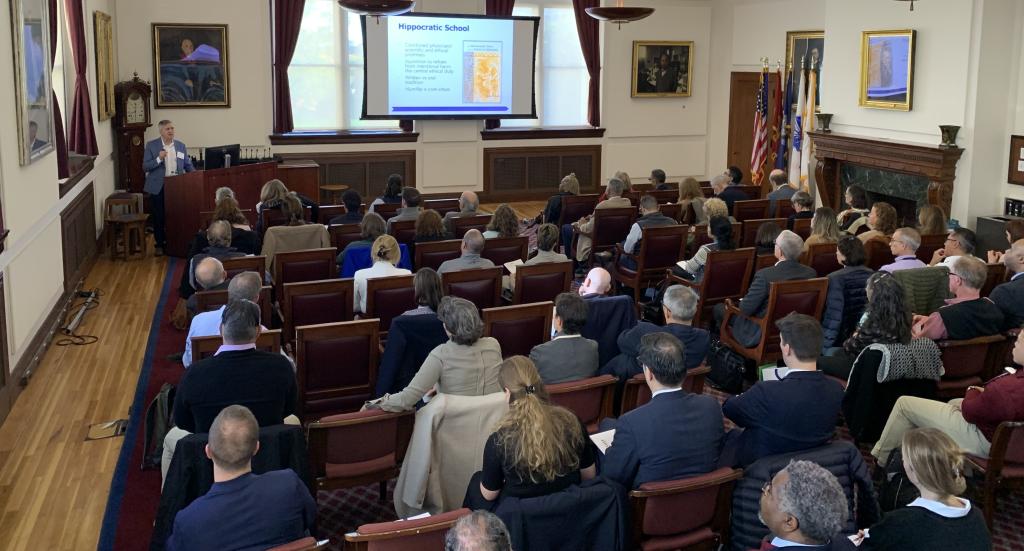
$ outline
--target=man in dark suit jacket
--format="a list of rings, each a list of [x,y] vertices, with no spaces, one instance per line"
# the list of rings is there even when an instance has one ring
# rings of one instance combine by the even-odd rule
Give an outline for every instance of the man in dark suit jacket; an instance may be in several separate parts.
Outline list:
[[[832,439],[838,419],[844,392],[843,386],[817,370],[816,362],[819,355],[822,332],[818,320],[803,314],[792,313],[775,322],[779,329],[782,358],[788,369],[774,368],[773,373],[778,379],[759,382],[746,392],[728,399],[723,405],[723,414],[742,429],[734,429],[726,437],[721,460],[722,465],[744,467],[766,456],[805,450],[824,445]]]
[[[729,214],[732,215],[733,211],[733,206],[736,201],[742,201],[751,199],[748,195],[736,187],[731,186],[729,178],[725,173],[712,178],[711,182],[711,186],[716,196],[725,202],[727,206]]]
[[[601,474],[629,488],[635,488],[647,482],[670,480],[706,473],[716,469],[720,445],[723,435],[723,418],[717,401],[710,396],[687,393],[680,386],[686,375],[686,368],[682,360],[686,346],[669,333],[650,333],[641,338],[640,355],[644,376],[653,396],[650,402],[625,414],[614,423],[615,433],[613,441],[601,463]],[[602,423],[602,429],[607,429],[611,423]]]
[[[534,363],[544,383],[549,384],[578,380],[594,376],[598,368],[599,355],[597,342],[583,337],[580,333],[586,324],[588,315],[588,303],[576,293],[564,292],[556,297],[553,324],[555,335],[552,340],[536,346],[530,351],[530,358]]]
[[[670,65],[668,54],[661,54],[659,61],[659,67],[655,70],[656,82],[656,93],[674,93],[677,89],[678,74],[675,68]]]
[[[177,513],[167,546],[167,550],[267,548],[297,540],[308,535],[316,520],[316,504],[306,487],[295,471],[288,469],[272,471],[259,475],[252,473],[252,458],[259,449],[259,427],[255,416],[245,406],[229,405],[218,414],[211,425],[206,454],[213,462],[214,483],[208,492]]]
[[[180,141],[174,139],[175,129],[172,120],[161,120],[158,124],[160,137],[147,143],[144,150],[143,167],[145,174],[144,192],[150,194],[153,229],[157,256],[161,256],[166,245],[164,197],[164,176],[187,173],[195,170],[192,164],[185,145]]]
[[[791,462],[774,476],[765,486],[760,499],[760,518],[770,531],[772,539],[764,542],[760,549],[764,551],[791,548],[797,550],[855,550],[856,546],[841,534],[850,513],[845,492],[835,475],[812,461],[798,460]]]
[[[771,283],[781,281],[813,279],[817,274],[814,269],[799,262],[803,247],[803,239],[792,231],[784,230],[775,240],[775,256],[779,261],[774,265],[760,270],[756,272],[746,295],[740,300],[739,309],[745,316],[762,317],[766,313]],[[754,323],[744,318],[735,317],[731,325],[733,335],[740,344],[747,347],[754,347],[761,339],[761,329]],[[714,309],[716,327],[720,325],[725,316],[725,304],[717,304]]]
[[[791,201],[794,211],[787,219],[787,229],[793,230],[796,219],[813,219],[814,215],[814,205],[813,200],[807,192],[801,191],[792,194]]]
[[[788,184],[788,176],[786,172],[780,169],[773,169],[769,175],[769,181],[775,189],[766,195],[766,198],[770,200],[769,212],[769,216],[776,217],[778,201],[789,201],[793,195],[797,190]]]
[[[1015,242],[1004,254],[1002,260],[1008,271],[1016,273],[1009,282],[996,286],[990,294],[991,300],[1003,311],[1005,328],[1021,327],[1024,323],[1024,239]]]

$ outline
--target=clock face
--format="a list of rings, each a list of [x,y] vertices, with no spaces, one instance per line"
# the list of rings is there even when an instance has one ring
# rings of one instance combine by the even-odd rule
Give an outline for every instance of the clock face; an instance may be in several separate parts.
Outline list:
[[[129,95],[125,103],[125,124],[144,124],[146,121],[145,104],[141,94],[136,92]]]

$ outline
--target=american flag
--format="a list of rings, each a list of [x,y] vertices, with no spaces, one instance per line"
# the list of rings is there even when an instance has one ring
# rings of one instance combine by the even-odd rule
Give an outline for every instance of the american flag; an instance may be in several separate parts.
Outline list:
[[[767,158],[769,142],[768,97],[768,71],[766,65],[761,74],[754,121],[753,140],[753,146],[751,160],[751,178],[753,184],[759,184],[762,177],[762,168]]]
[[[771,153],[771,164],[776,168],[781,168],[779,158],[785,156],[785,146],[780,147],[780,141],[784,141],[783,137],[785,123],[783,111],[783,91],[782,86],[783,76],[783,72],[780,65],[776,72],[777,75],[776,84],[773,88],[774,98],[771,109],[771,142],[768,149]]]

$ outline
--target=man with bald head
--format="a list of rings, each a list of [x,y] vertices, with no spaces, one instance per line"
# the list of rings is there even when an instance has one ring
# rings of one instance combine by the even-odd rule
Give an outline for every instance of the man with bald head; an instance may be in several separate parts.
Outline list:
[[[197,260],[199,261],[195,264],[193,285],[195,290],[200,291],[222,290],[227,288],[226,273],[222,263],[216,257],[208,256]],[[194,316],[197,312],[197,296],[193,293],[187,299],[186,303],[189,314]]]
[[[214,483],[208,492],[177,513],[167,546],[168,550],[187,549],[264,549],[287,543],[308,536],[316,520],[316,504],[303,482],[292,469],[284,469],[257,475],[252,472],[251,460],[259,449],[259,426],[253,413],[243,405],[228,405],[218,414],[211,425],[205,454],[213,463]]]
[[[599,267],[594,267],[587,275],[578,292],[584,298],[590,298],[607,295],[611,288],[611,278],[610,274],[606,269]]]
[[[449,212],[445,214],[444,221],[445,226],[448,232],[452,233],[454,230],[451,221],[452,219],[479,215],[478,209],[479,205],[479,199],[477,194],[472,191],[465,191],[460,195],[459,202],[460,211],[456,212]]]
[[[193,317],[185,344],[185,351],[182,357],[182,362],[187,369],[192,363],[191,342],[193,337],[218,335],[221,319],[225,306],[216,310],[200,313]],[[229,300],[244,299],[258,304],[262,281],[258,273],[249,271],[238,274],[226,284]],[[219,263],[215,259],[206,259]]]
[[[1014,273],[1010,281],[996,286],[990,294],[990,298],[1004,312],[1004,323],[1006,329],[1024,326],[1024,238],[1013,243],[1009,249],[1002,255],[1002,261],[1008,272]]]
[[[484,248],[485,240],[481,232],[475,228],[467,231],[462,240],[461,249],[461,257],[445,261],[439,266],[438,273],[442,274],[450,272],[482,268],[489,268],[494,266],[493,261],[480,257]]]
[[[769,213],[773,217],[777,217],[777,201],[789,201],[797,190],[789,184],[787,173],[780,169],[773,169],[770,173],[768,178],[773,187],[773,191],[767,194],[766,198],[770,200]]]

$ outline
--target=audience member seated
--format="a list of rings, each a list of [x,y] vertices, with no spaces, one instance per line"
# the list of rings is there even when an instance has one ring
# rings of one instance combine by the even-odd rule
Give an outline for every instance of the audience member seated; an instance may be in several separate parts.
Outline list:
[[[639,253],[643,235],[643,229],[648,228],[678,225],[678,221],[663,214],[660,210],[657,199],[651,195],[644,195],[639,201],[640,216],[632,225],[623,244],[623,249],[626,253],[634,255]],[[637,266],[634,257],[622,256],[619,261],[625,269],[636,270]]]
[[[446,296],[439,303],[437,314],[450,340],[432,349],[407,387],[399,392],[386,394],[379,399],[368,402],[364,408],[379,408],[388,411],[410,411],[424,396],[435,392],[463,396],[478,396],[501,391],[498,381],[498,371],[502,358],[500,344],[495,338],[483,336],[484,326],[476,306],[467,300],[455,297]]]
[[[775,265],[759,270],[755,273],[747,293],[739,302],[739,309],[742,314],[753,317],[763,317],[767,309],[771,283],[779,281],[802,280],[814,278],[818,275],[813,268],[799,263],[799,259],[802,253],[803,241],[798,235],[788,230],[783,230],[776,240],[774,255],[779,260]],[[760,328],[753,322],[741,317],[734,317],[732,323],[732,333],[739,343],[747,347],[756,346],[761,337]],[[714,306],[715,327],[719,327],[725,316],[725,303]],[[820,347],[820,327],[819,338],[816,342]]]
[[[503,521],[499,517],[488,511],[475,511],[460,518],[448,531],[445,538],[445,551],[512,551],[509,532]]]
[[[405,187],[402,191],[401,209],[400,207],[395,216],[389,218],[387,226],[389,231],[392,222],[401,221],[413,221],[417,219],[421,211],[420,203],[421,201],[421,194],[416,188],[410,187]]]
[[[485,239],[492,238],[513,238],[519,236],[519,221],[513,209],[507,204],[501,204],[497,208],[491,218],[483,235]]]
[[[918,224],[917,229],[920,235],[939,235],[948,233],[946,216],[943,210],[936,206],[928,204],[919,208],[918,215]]]
[[[482,268],[489,268],[494,266],[493,261],[480,257],[485,245],[485,239],[479,230],[475,229],[469,229],[462,238],[460,257],[444,261],[439,267],[438,272],[441,274],[458,271]]]
[[[401,251],[397,242],[393,236],[385,234],[377,238],[371,247],[371,255],[373,259],[372,267],[358,270],[354,275],[354,307],[357,312],[366,313],[366,307],[367,279],[406,275],[412,274],[410,270],[396,267],[401,258]]]
[[[415,243],[445,240],[451,239],[452,235],[446,230],[443,220],[438,212],[432,209],[427,209],[420,212],[415,223],[415,230],[414,241]]]
[[[730,184],[729,175],[721,174],[712,178],[711,183],[715,196],[725,202],[727,207],[727,212],[731,214],[733,211],[733,206],[736,201],[742,201],[751,199],[747,194]]]
[[[1005,232],[1007,243],[1011,245],[1024,238],[1024,219],[1014,219],[1006,222],[1006,228]],[[991,250],[987,254],[989,263],[997,263],[1002,262],[1003,251]]]
[[[846,236],[838,240],[836,258],[843,268],[828,275],[829,282],[825,309],[822,320],[823,340],[822,346],[824,350],[841,345],[855,331],[867,305],[866,284],[873,272],[865,266],[866,256],[863,244],[856,237]]]
[[[920,492],[920,496],[908,505],[887,514],[866,533],[858,534],[863,538],[860,547],[869,550],[930,551],[938,549],[992,549],[992,542],[983,515],[969,500],[958,497],[966,488],[963,451],[949,435],[936,428],[921,428],[907,431],[902,438],[902,459],[907,478]]]
[[[217,189],[215,197],[215,210],[209,221],[223,220],[231,225],[231,243],[234,248],[245,254],[258,254],[260,247],[260,236],[252,230],[249,221],[242,212],[238,204],[233,191],[227,187],[222,187]],[[209,245],[205,231],[200,231],[195,235],[188,254],[189,258]]]
[[[213,220],[210,224],[204,235],[202,248],[191,250],[189,254],[189,268],[183,271],[182,280],[178,295],[184,298],[190,298],[197,288],[195,282],[195,272],[198,265],[203,259],[211,257],[221,261],[235,257],[246,256],[246,253],[240,251],[233,246],[233,234],[232,227],[227,221],[219,220]],[[193,241],[193,245],[198,245],[198,239]]]
[[[580,333],[587,322],[588,308],[587,302],[577,294],[565,292],[558,295],[555,301],[555,309],[552,321],[553,340],[534,346],[529,355],[545,384],[552,384],[573,381],[594,376],[597,370],[599,360],[598,345],[595,341],[582,337]]]
[[[611,289],[611,277],[608,271],[603,268],[597,267],[590,270],[579,289],[578,294],[585,299],[608,295]]]
[[[508,399],[509,409],[485,444],[482,469],[469,480],[464,506],[474,510],[493,510],[502,495],[522,498],[549,495],[596,476],[595,450],[581,421],[569,410],[552,404],[540,376],[532,362],[524,356],[512,356],[501,363],[499,375],[500,385]]]
[[[272,267],[274,255],[278,252],[282,252],[331,247],[330,236],[325,226],[320,224],[308,224],[304,218],[304,207],[296,195],[292,192],[282,201],[282,209],[288,218],[287,225],[279,226],[267,231],[264,238],[261,254],[266,257],[268,268]]]
[[[713,197],[705,200],[703,204],[703,211],[704,219],[707,221],[716,216],[721,216],[727,218],[732,223],[736,223],[735,217],[731,216],[729,207],[723,200],[717,197]],[[691,231],[695,231],[694,227]]]
[[[257,233],[262,235],[267,228],[263,227],[262,211],[272,209],[285,211],[285,216],[291,219],[297,212],[300,218],[304,219],[304,207],[311,207],[313,219],[316,219],[319,205],[310,198],[295,192],[290,192],[282,181],[278,179],[272,179],[265,184],[261,190],[260,199],[256,206]],[[286,201],[287,197],[293,197],[299,202],[300,208],[296,209],[287,209]],[[289,225],[294,225],[290,220]]]
[[[582,263],[588,260],[591,249],[591,238],[583,233],[590,234],[593,230],[593,215],[588,215],[573,223],[573,228],[580,234],[577,240],[576,254],[575,259]],[[625,189],[625,183],[617,178],[613,178],[608,181],[606,191],[608,198],[601,201],[596,205],[595,209],[632,207],[629,199],[621,196]]]
[[[946,305],[927,316],[915,315],[913,320],[912,335],[916,337],[925,337],[935,340],[946,339],[961,340],[997,334],[1003,330],[1004,318],[1002,310],[989,298],[980,296],[980,290],[985,283],[987,275],[987,264],[972,256],[961,256],[953,262],[949,272],[949,290],[955,297],[945,301]]]
[[[613,175],[612,179],[619,179],[623,184],[623,195],[632,191],[632,186],[630,176],[624,171],[618,171]],[[599,197],[599,202],[603,201],[609,197],[609,193],[607,187],[606,187],[604,192]]]
[[[841,233],[838,227],[836,215],[834,210],[828,207],[821,207],[814,211],[811,224],[811,233],[805,241],[803,248],[804,252],[808,251],[811,245],[837,243],[840,237]]]
[[[814,215],[814,201],[808,193],[803,191],[797,191],[791,198],[791,203],[795,212],[787,218],[787,229],[793,230],[796,219],[813,219]]]
[[[722,412],[717,400],[710,396],[690,393],[680,388],[688,370],[683,358],[688,351],[688,346],[669,333],[656,332],[644,335],[640,340],[637,358],[652,396],[651,401],[625,414],[617,420],[607,420],[601,423],[601,430],[615,429],[613,441],[602,461],[601,474],[628,488],[635,488],[647,482],[673,480],[706,473],[715,469],[724,432]]]
[[[198,313],[191,321],[185,343],[185,350],[182,359],[185,369],[192,365],[191,341],[193,337],[211,336],[220,334],[221,321],[226,305],[221,308],[207,312]],[[247,300],[258,304],[262,281],[261,276],[254,271],[239,273],[227,283],[228,300]],[[216,262],[215,258],[209,260]]]
[[[755,255],[773,254],[775,250],[775,244],[777,239],[783,230],[775,222],[764,222],[759,226],[755,236]]]
[[[370,212],[365,215],[360,223],[360,239],[347,244],[337,256],[337,262],[339,267],[343,266],[343,261],[346,255],[349,251],[361,248],[368,248],[382,235],[387,233],[386,221],[378,214]]]
[[[363,219],[364,215],[361,211],[362,199],[359,193],[352,188],[343,192],[342,196],[342,200],[347,213],[330,218],[328,225],[361,223]]]
[[[232,404],[244,405],[252,411],[261,426],[277,425],[286,420],[298,425],[298,421],[294,416],[297,393],[297,387],[293,366],[284,355],[256,350],[255,343],[261,330],[260,309],[256,303],[243,299],[230,301],[223,311],[220,331],[224,342],[215,355],[194,363],[185,373],[177,387],[173,407],[174,427],[169,430],[163,441],[162,478],[165,478],[178,440],[191,433],[208,432],[213,419],[225,407]]]
[[[705,214],[704,207],[705,198],[698,181],[692,177],[687,177],[680,182],[679,187],[679,193],[677,203],[681,206],[680,211],[680,218],[684,220],[688,209],[692,207],[694,215],[694,219],[688,222],[692,224],[706,224],[708,220]]]
[[[855,235],[861,227],[867,223],[868,212],[866,192],[859,186],[854,184],[847,187],[844,196],[845,203],[850,207],[841,212],[838,217],[840,229],[849,233]]]
[[[665,171],[661,169],[653,169],[650,174],[649,181],[654,187],[655,190],[660,191],[666,191],[672,189],[670,185],[666,183],[666,179],[667,179]]]
[[[558,224],[561,213],[562,197],[567,196],[578,195],[580,191],[579,186],[579,182],[574,172],[562,178],[559,185],[557,193],[549,198],[542,213],[542,223]]]
[[[769,213],[769,217],[777,217],[777,203],[780,201],[789,201],[798,190],[788,182],[788,175],[786,171],[779,169],[773,169],[770,173],[768,179],[774,189],[765,196],[770,200]]]
[[[733,234],[733,228],[728,219],[722,216],[713,216],[708,224],[707,233],[712,238],[712,242],[702,245],[690,259],[680,261],[672,270],[673,274],[695,282],[700,282],[703,277],[703,273],[709,253],[716,251],[734,250],[738,247]]]
[[[864,244],[872,240],[881,240],[887,243],[897,228],[897,214],[895,208],[887,202],[875,202],[870,211],[867,222],[869,230],[858,235],[858,236]]]
[[[219,412],[210,426],[206,455],[213,463],[213,484],[208,492],[177,513],[167,547],[168,551],[204,549],[265,549],[308,536],[315,525],[317,506],[308,489],[293,469],[285,469],[256,474],[252,472],[252,459],[259,449],[259,425],[253,413],[246,406],[230,405]]]
[[[841,532],[845,526],[850,513],[845,492],[835,475],[816,463],[804,460],[793,460],[763,487],[760,503],[760,518],[770,532],[770,539],[760,549],[764,551],[790,548],[796,550],[816,549],[833,551],[857,549]]]
[[[385,189],[383,194],[375,199],[368,205],[367,212],[371,213],[375,212],[376,205],[385,204],[401,204],[402,200],[403,180],[400,174],[390,174],[387,179]]]
[[[439,304],[443,295],[440,276],[432,268],[420,268],[414,277],[414,289],[417,308],[406,312],[392,320],[385,347],[380,360],[377,377],[376,396],[399,392],[409,384],[431,351],[448,341],[448,336],[437,314]]]
[[[816,366],[822,335],[818,321],[807,315],[792,313],[776,322],[780,332],[780,350],[787,369],[773,368],[772,372],[778,379],[758,382],[746,392],[728,399],[723,405],[723,414],[741,429],[734,429],[727,434],[720,465],[745,467],[765,456],[811,449],[826,444],[832,439],[839,416],[844,391],[842,386],[818,370]]]
[[[685,369],[692,369],[701,365],[705,360],[710,343],[710,333],[704,329],[692,327],[692,319],[696,313],[699,299],[695,290],[681,285],[672,285],[665,292],[662,302],[662,310],[666,323],[663,327],[642,320],[630,329],[621,333],[618,338],[619,355],[606,364],[601,370],[601,374],[612,374],[624,381],[642,372],[639,356],[641,352],[641,341],[648,334],[663,332],[670,334],[682,343],[685,354],[683,360]]]
[[[943,265],[948,267],[952,266],[954,261],[962,256],[972,256],[977,246],[977,241],[975,233],[971,230],[961,227],[951,232],[944,243],[944,247],[935,251],[929,265]]]
[[[538,228],[537,235],[537,250],[535,256],[526,260],[523,264],[527,266],[555,262],[567,262],[569,259],[565,255],[554,250],[558,244],[559,234],[558,227],[550,223],[545,223]],[[507,291],[513,291],[515,284],[514,271],[511,276],[503,276],[503,289]]]
[[[999,285],[994,288],[990,295],[991,300],[1001,309],[1004,315],[1004,329],[1023,327],[1024,323],[1024,238],[1015,242],[1001,257],[1001,261],[1006,267],[1008,273],[1014,273],[1010,281]]]
[[[459,204],[460,210],[456,212],[449,212],[445,214],[444,220],[446,228],[449,233],[453,233],[454,230],[450,221],[453,218],[476,216],[480,214],[477,210],[479,206],[479,199],[477,194],[472,191],[463,191],[459,198]]]
[[[737,186],[742,185],[743,181],[744,174],[742,170],[737,166],[733,165],[728,167],[728,169],[724,173],[729,179],[729,185]]]
[[[193,291],[187,295],[186,307],[190,316],[195,316],[197,313],[197,299],[194,292],[199,291],[222,290],[227,288],[226,273],[220,260],[212,255],[199,260],[195,267],[194,281],[187,287]]]
[[[916,257],[916,252],[921,243],[921,235],[916,229],[908,227],[903,227],[895,231],[889,243],[891,252],[894,258],[894,262],[883,266],[879,268],[880,271],[893,272],[901,270],[918,268],[928,266]]]
[[[1024,421],[1024,370],[1018,369],[1014,374],[1004,373],[991,379],[982,386],[968,387],[964,398],[951,400],[947,403],[908,396],[899,398],[872,453],[881,465],[886,464],[890,453],[901,443],[906,432],[917,427],[935,428],[949,435],[959,448],[969,453],[983,457],[988,456],[993,436],[998,425],[1005,421]],[[1017,338],[1012,354],[1014,363],[1024,366],[1024,331]]]

